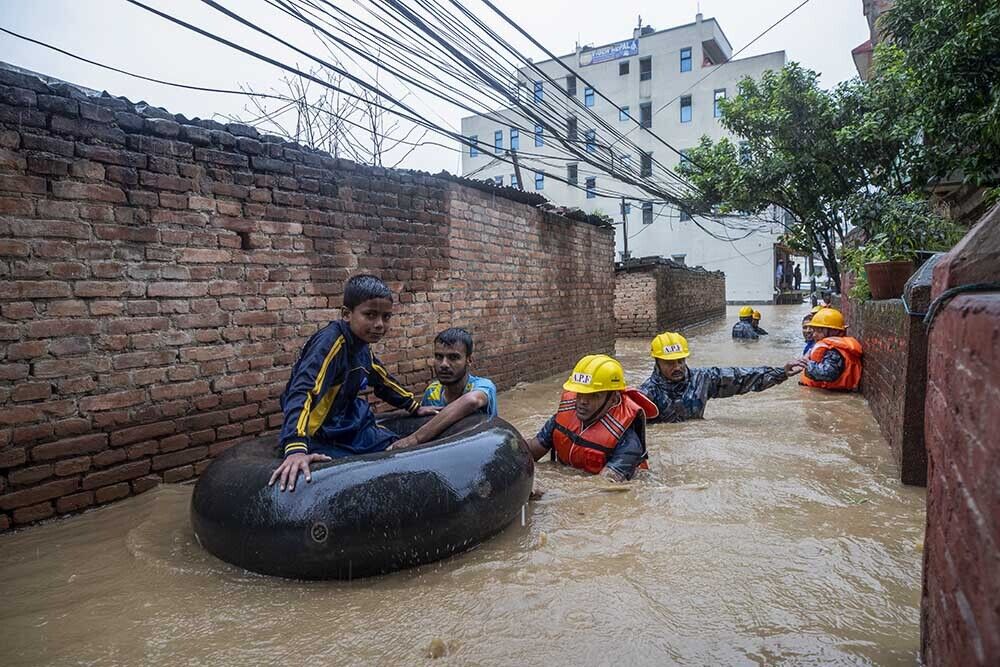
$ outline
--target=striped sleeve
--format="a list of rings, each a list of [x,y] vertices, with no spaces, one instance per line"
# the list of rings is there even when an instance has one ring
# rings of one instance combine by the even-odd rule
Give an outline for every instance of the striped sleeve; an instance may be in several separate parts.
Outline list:
[[[342,372],[344,353],[344,337],[334,332],[329,335],[319,335],[308,341],[300,358],[293,369],[292,376],[282,398],[283,422],[280,441],[285,456],[296,453],[308,453],[311,444],[307,429],[311,412],[325,382]]]
[[[411,392],[407,391],[393,376],[389,374],[376,357],[372,354],[372,374],[370,375],[375,395],[384,401],[397,408],[413,413],[420,407],[420,403]]]

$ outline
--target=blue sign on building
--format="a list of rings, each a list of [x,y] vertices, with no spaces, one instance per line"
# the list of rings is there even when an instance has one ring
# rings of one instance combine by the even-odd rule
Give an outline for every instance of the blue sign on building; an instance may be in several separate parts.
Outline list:
[[[638,55],[639,39],[630,39],[580,53],[580,66],[586,66],[622,58]]]

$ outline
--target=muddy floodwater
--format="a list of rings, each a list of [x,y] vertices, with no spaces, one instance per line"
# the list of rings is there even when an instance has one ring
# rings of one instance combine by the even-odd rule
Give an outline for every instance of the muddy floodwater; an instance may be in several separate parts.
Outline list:
[[[255,575],[218,561],[197,546],[188,519],[191,485],[165,485],[136,498],[78,516],[0,536],[0,665],[308,665],[377,664],[545,665],[916,664],[919,639],[919,599],[925,500],[923,490],[901,486],[891,455],[862,397],[808,390],[791,381],[762,393],[710,402],[705,420],[650,428],[651,471],[619,494],[605,491],[596,481],[542,462],[535,479],[548,493],[527,508],[526,519],[475,550],[434,564],[388,576],[351,582],[296,582]],[[691,365],[779,365],[801,352],[798,324],[806,307],[761,307],[769,336],[755,343],[734,344],[728,336],[733,317],[690,331]],[[562,378],[552,378],[506,391],[499,397],[500,413],[529,436],[556,410]],[[647,340],[623,340],[616,349],[631,383],[638,385],[651,371]]]

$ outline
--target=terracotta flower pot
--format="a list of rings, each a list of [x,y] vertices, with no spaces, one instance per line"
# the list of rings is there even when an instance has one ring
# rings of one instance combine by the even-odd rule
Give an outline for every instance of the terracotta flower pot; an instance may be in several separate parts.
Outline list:
[[[902,296],[906,282],[915,270],[914,263],[910,260],[899,260],[869,263],[864,266],[873,300],[878,300],[898,298]]]

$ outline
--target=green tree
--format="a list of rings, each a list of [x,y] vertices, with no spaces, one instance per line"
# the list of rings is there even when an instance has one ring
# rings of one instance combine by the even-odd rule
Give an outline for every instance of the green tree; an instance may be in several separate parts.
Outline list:
[[[966,182],[982,186],[1000,183],[1000,4],[995,0],[901,0],[879,20],[887,38],[876,49],[872,83],[873,92],[893,122],[890,132],[898,136],[907,134],[915,140],[904,160],[909,163],[916,185],[922,186],[930,180],[948,177],[959,171]]]
[[[898,173],[896,160],[905,137],[888,137],[875,129],[889,121],[871,116],[873,99],[863,84],[855,79],[827,92],[819,87],[817,74],[792,62],[781,70],[766,72],[759,82],[746,77],[739,83],[737,96],[722,102],[722,125],[740,138],[738,143],[726,138],[714,143],[704,136],[679,169],[697,189],[688,204],[693,213],[726,213],[741,211],[762,214],[771,206],[778,206],[791,216],[785,222],[787,243],[803,251],[815,251],[840,290],[840,277],[836,251],[850,228],[843,209],[847,199],[876,185],[892,190],[904,180]]]

